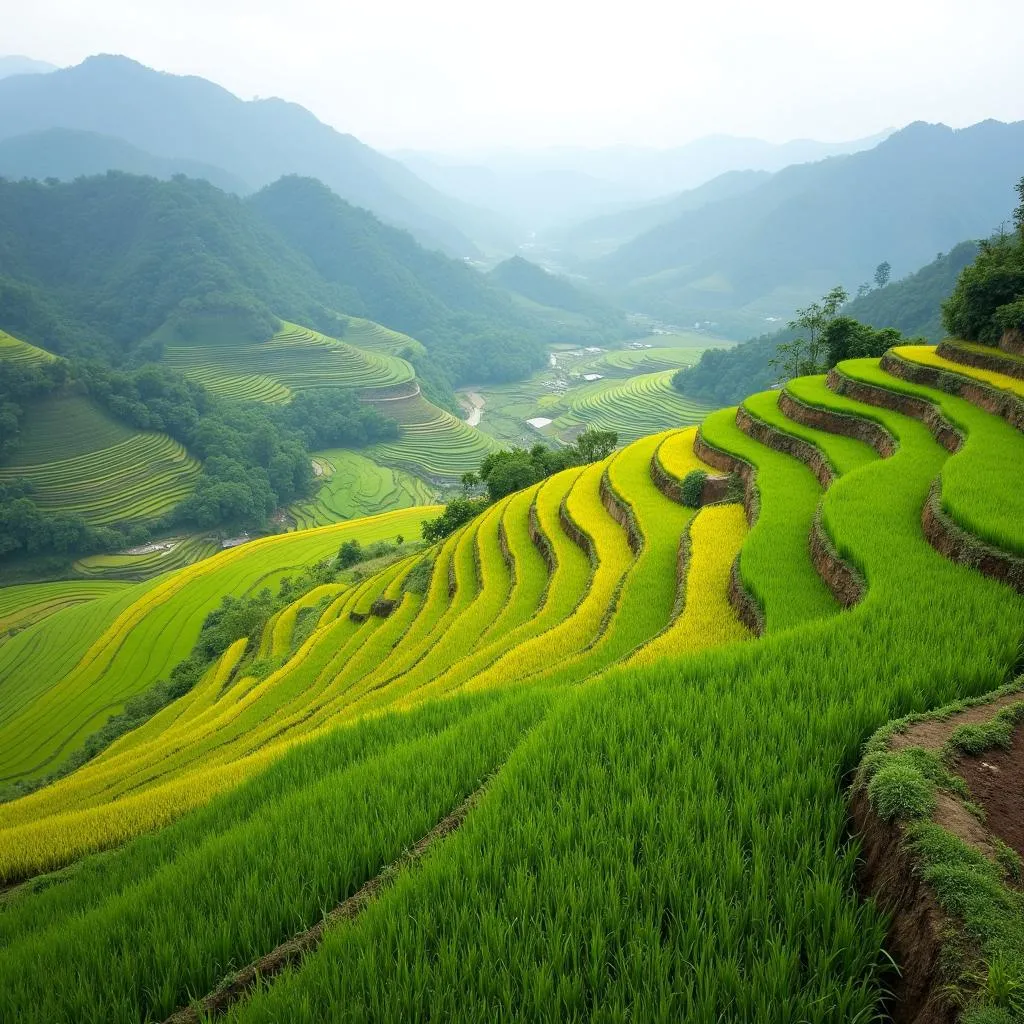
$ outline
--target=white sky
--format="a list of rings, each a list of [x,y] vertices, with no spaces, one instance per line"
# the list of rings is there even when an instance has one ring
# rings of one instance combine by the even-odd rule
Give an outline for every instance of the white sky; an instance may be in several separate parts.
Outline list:
[[[158,69],[207,77],[243,97],[279,95],[308,107],[321,119],[380,148],[412,147],[457,150],[506,146],[643,144],[669,147],[709,133],[752,135],[780,142],[797,136],[840,141],[919,119],[961,126],[987,118],[1024,120],[1024,3],[1019,0],[709,0],[514,0],[163,0],[0,0],[0,53],[23,54],[66,66],[97,52],[123,53]]]

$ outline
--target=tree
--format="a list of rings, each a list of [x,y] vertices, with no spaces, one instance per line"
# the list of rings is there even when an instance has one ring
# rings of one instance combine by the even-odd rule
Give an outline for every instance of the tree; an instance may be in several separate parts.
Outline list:
[[[475,472],[467,471],[461,476],[461,481],[464,494],[468,496],[480,483],[480,478]]]
[[[352,539],[342,543],[336,559],[336,566],[340,569],[346,569],[351,567],[361,561],[363,557],[362,547],[358,540]]]
[[[605,459],[614,451],[618,443],[618,435],[615,431],[600,430],[591,428],[580,434],[576,439],[575,444],[581,462],[590,463]]]
[[[878,288],[884,288],[889,282],[891,274],[891,265],[888,261],[884,261],[876,267],[874,278],[875,283]]]
[[[1019,204],[1014,212],[1014,224],[1020,234],[1024,237],[1024,177],[1023,175],[1016,187],[1019,200]]]
[[[797,311],[797,317],[789,323],[790,329],[801,333],[791,341],[779,344],[770,365],[781,370],[784,380],[801,375],[819,373],[824,367],[822,357],[825,351],[824,336],[830,322],[836,318],[841,308],[848,300],[848,293],[840,286],[836,286],[819,301]]]

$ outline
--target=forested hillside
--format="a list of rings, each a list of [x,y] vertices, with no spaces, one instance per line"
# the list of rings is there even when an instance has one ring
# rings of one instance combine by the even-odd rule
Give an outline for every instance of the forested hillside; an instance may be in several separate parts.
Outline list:
[[[1011,124],[989,121],[956,131],[941,125],[912,124],[867,152],[787,168],[754,189],[736,197],[699,208],[645,233],[589,267],[594,277],[613,286],[629,307],[683,322],[710,319],[732,336],[749,335],[768,315],[788,317],[795,308],[839,282],[853,292],[883,260],[890,262],[894,275],[903,276],[967,238],[987,236],[1009,220],[1011,187],[1024,163],[1024,122]]]
[[[421,341],[432,357],[417,366],[443,392],[465,380],[514,380],[544,362],[546,342],[623,336],[622,323],[584,317],[568,329],[556,312],[524,308],[509,292],[462,262],[422,248],[408,233],[381,223],[372,213],[349,205],[316,180],[287,177],[244,201],[205,182],[179,178],[167,182],[113,172],[64,184],[0,181],[0,329],[61,354],[92,355],[108,359],[160,357],[158,338],[186,340],[209,330],[211,318],[221,318],[233,340],[261,341],[272,337],[282,318],[316,328],[333,337],[343,336],[348,315],[367,317]],[[416,363],[418,349],[412,345],[407,355]]]
[[[82,64],[43,75],[20,75],[0,81],[0,140],[59,127],[112,136],[156,156],[196,161],[216,166],[255,189],[289,173],[313,174],[351,202],[364,206],[392,223],[408,228],[424,243],[462,257],[476,251],[463,229],[471,225],[475,234],[486,235],[490,219],[437,192],[397,162],[325,124],[303,107],[275,98],[243,101],[209,80],[160,73],[122,56],[102,55],[88,58]]]
[[[942,323],[941,306],[953,291],[962,270],[974,261],[978,253],[978,242],[968,241],[959,244],[919,270],[881,288],[875,288],[853,299],[846,309],[848,315],[876,327],[894,327],[909,335],[922,337],[931,342],[939,342],[947,334]]]
[[[490,278],[506,289],[522,296],[537,304],[591,317],[595,321],[607,323],[610,329],[622,329],[625,325],[623,314],[585,286],[558,275],[549,272],[536,264],[516,256],[497,265],[490,273]]]

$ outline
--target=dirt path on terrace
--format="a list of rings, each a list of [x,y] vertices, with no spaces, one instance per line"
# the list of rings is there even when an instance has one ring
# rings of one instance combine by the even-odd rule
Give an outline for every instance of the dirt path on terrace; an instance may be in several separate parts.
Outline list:
[[[332,910],[321,921],[278,946],[265,956],[243,968],[202,999],[178,1010],[165,1020],[163,1024],[199,1024],[208,1018],[222,1015],[259,983],[264,983],[289,967],[295,965],[319,946],[329,928],[341,922],[355,919],[404,870],[412,866],[424,856],[433,844],[458,829],[474,806],[478,803],[486,788],[486,782],[397,859]]]
[[[475,427],[481,423],[485,402],[484,398],[478,393],[470,391],[459,395],[459,401],[469,414],[465,421],[468,426]]]

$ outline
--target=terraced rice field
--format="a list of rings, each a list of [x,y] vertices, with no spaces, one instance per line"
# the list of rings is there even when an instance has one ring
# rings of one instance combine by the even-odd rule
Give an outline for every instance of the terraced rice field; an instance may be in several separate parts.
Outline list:
[[[200,535],[159,540],[143,547],[147,549],[132,553],[127,552],[91,555],[77,560],[72,567],[76,575],[91,579],[140,581],[168,571],[184,567],[211,556],[221,550],[220,542],[215,538]]]
[[[960,530],[987,529],[1004,554],[1024,549],[1024,517],[1003,516],[1023,490],[1024,434],[959,397],[897,381],[871,360],[842,364],[831,379],[811,378],[705,417],[699,431],[678,424],[631,444],[601,464],[567,471],[500,502],[442,542],[334,593],[306,639],[292,644],[284,611],[268,625],[254,653],[235,643],[193,690],[65,779],[0,808],[0,881],[77,863],[60,884],[19,889],[0,912],[0,1017],[29,1021],[158,1021],[215,988],[230,970],[259,961],[259,974],[203,1008],[233,1021],[420,1020],[868,1021],[883,1016],[893,981],[879,908],[859,899],[843,784],[867,736],[892,717],[992,690],[1013,673],[1024,636],[1024,594],[935,550],[922,531],[922,508],[939,485],[945,512]],[[165,630],[180,629],[185,609],[254,585],[364,529],[413,534],[413,511],[265,540],[148,584],[142,599],[115,595],[55,614],[0,647],[0,679],[9,649],[50,639],[80,630],[119,638],[117,654],[86,638],[66,659],[54,701],[36,689],[32,718],[0,723],[0,757],[33,764],[39,721],[52,725],[130,687]],[[684,509],[655,486],[651,465],[675,476],[704,465],[743,473],[745,504]],[[953,454],[919,417],[937,409],[965,439]],[[0,710],[38,684],[39,664],[13,686],[0,684]],[[868,391],[848,391],[856,379],[896,398],[897,412]],[[1000,1024],[997,986],[979,988]],[[299,949],[276,950],[299,931]]]
[[[112,581],[82,581],[70,580],[53,582],[16,585],[0,588],[0,642],[27,627],[62,609],[117,593],[128,584]]]
[[[16,363],[28,364],[52,361],[55,357],[45,350],[23,341],[5,332],[0,329],[0,360],[6,360]]]
[[[319,487],[313,499],[295,504],[288,511],[299,529],[368,516],[376,513],[414,506],[436,504],[437,492],[418,477],[404,471],[385,466],[355,451],[338,449],[315,453],[314,462],[318,470]]]
[[[0,482],[27,479],[34,487],[33,499],[43,511],[59,511],[81,515],[90,524],[159,518],[190,494],[201,468],[182,446],[163,434],[135,431],[109,417],[83,396],[58,396],[35,402],[26,409],[22,424],[20,446],[0,467]]]
[[[333,556],[343,541],[353,537],[363,543],[418,535],[420,522],[437,510],[428,508],[387,513],[367,520],[262,539],[227,550],[181,570],[84,606],[53,614],[48,621],[24,630],[0,647],[0,780],[9,781],[45,773],[130,698],[166,675],[191,650],[206,614],[219,604],[223,594],[241,595],[269,586],[274,589],[281,578],[314,561]]]
[[[408,353],[421,354],[426,351],[422,344],[414,338],[386,327],[376,322],[356,317],[348,317],[343,336],[344,341],[363,350],[387,355],[405,357]]]
[[[420,393],[411,397],[375,403],[382,413],[398,421],[400,425],[400,437],[397,441],[373,444],[362,453],[376,462],[395,466],[441,484],[457,481],[465,472],[477,470],[484,457],[498,446],[491,438],[429,402]]]
[[[281,330],[267,341],[259,343],[228,343],[166,346],[164,352],[166,362],[213,392],[230,398],[279,403],[287,401],[294,392],[306,389],[332,387],[380,389],[413,381],[414,375],[409,363],[391,355],[366,351],[295,324],[284,322]]]
[[[603,380],[574,392],[569,401],[569,411],[555,419],[554,429],[561,432],[581,427],[616,431],[622,443],[675,426],[698,423],[709,411],[706,406],[685,398],[672,388],[671,381],[674,371],[665,371],[635,376],[623,381]]]
[[[587,370],[618,378],[669,370],[676,370],[682,367],[697,364],[704,349],[692,348],[673,348],[653,347],[649,349],[626,349],[612,351],[587,364]]]

